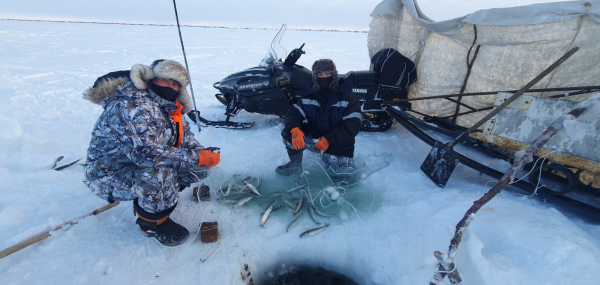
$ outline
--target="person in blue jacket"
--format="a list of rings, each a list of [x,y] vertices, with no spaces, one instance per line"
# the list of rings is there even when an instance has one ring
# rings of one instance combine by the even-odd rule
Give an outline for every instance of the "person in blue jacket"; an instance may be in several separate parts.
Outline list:
[[[276,173],[288,176],[302,171],[302,154],[305,149],[322,153],[322,159],[326,166],[336,172],[355,168],[353,159],[355,146],[355,137],[358,133],[362,125],[361,105],[359,99],[351,93],[351,87],[340,79],[335,65],[331,59],[319,59],[312,66],[312,84],[311,89],[306,91],[297,102],[290,107],[285,116],[285,126],[281,133],[290,161],[276,168]]]

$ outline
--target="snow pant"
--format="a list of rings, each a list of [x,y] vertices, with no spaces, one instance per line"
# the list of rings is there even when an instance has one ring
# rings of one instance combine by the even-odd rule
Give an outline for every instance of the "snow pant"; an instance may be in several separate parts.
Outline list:
[[[137,198],[139,206],[144,210],[150,213],[158,213],[170,208],[177,204],[179,192],[194,183],[207,177],[209,171],[198,171],[193,173],[179,173],[171,168],[167,167],[141,168],[133,165],[122,169],[110,177],[100,178],[94,181],[90,181],[88,185],[97,196],[106,200],[111,203],[115,201],[129,201]]]
[[[354,163],[353,158],[323,153],[321,158],[325,165],[335,172],[338,173],[344,173],[349,172],[354,173]],[[305,144],[305,148],[301,150],[297,150],[295,151],[301,151],[308,150],[312,152],[321,153],[321,150],[314,147],[315,143],[313,138],[309,136],[304,136]],[[293,146],[292,142],[284,138],[283,141],[287,149],[295,150]]]

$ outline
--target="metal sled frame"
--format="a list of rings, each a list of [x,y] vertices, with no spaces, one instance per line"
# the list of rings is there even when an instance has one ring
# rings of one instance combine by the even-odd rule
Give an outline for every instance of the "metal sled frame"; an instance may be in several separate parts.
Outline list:
[[[431,130],[449,136],[453,138],[459,135],[459,132],[453,132],[449,130],[433,126],[413,116],[402,110],[387,105],[384,109],[397,121],[408,130],[424,142],[433,147],[437,141],[422,130],[423,129]],[[600,221],[600,209],[594,207],[571,198],[561,195],[552,194],[553,191],[542,187],[537,192],[536,198],[546,201],[565,206],[573,211]],[[474,160],[459,153],[456,153],[460,163],[495,179],[500,179],[504,173],[484,165]],[[493,145],[470,138],[468,138],[465,145],[492,157],[507,160],[511,158],[501,153],[499,149]],[[520,180],[510,185],[515,186],[506,189],[525,195],[530,196],[534,193],[534,187],[527,181]],[[582,190],[588,192],[585,188]],[[537,160],[536,156],[533,161]]]

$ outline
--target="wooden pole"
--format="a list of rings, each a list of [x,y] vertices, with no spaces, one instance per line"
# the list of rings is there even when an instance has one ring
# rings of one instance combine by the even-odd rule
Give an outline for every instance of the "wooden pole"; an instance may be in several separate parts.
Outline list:
[[[504,189],[508,184],[512,182],[517,175],[523,168],[525,164],[533,161],[533,155],[537,153],[547,141],[561,129],[565,120],[572,120],[578,117],[589,109],[595,104],[600,104],[600,95],[597,94],[585,101],[580,103],[572,110],[566,114],[554,120],[552,124],[530,145],[528,149],[518,154],[512,166],[497,183],[494,187],[478,200],[473,203],[473,204],[456,226],[455,233],[451,241],[447,255],[449,260],[453,262],[457,252],[458,246],[461,241],[464,232],[479,209]],[[440,278],[440,273],[436,272],[429,284],[436,284]],[[446,272],[454,269],[444,267]],[[442,279],[445,273],[441,273]],[[453,281],[450,277],[452,283]]]
[[[39,234],[26,240],[8,248],[0,252],[0,259],[5,257],[20,250],[36,243],[50,236],[50,232],[58,230],[67,225],[72,225],[76,224],[81,220],[86,217],[99,214],[112,208],[120,204],[118,200],[115,203],[109,204],[97,209],[90,213],[77,218],[68,222],[62,224],[49,231]]]

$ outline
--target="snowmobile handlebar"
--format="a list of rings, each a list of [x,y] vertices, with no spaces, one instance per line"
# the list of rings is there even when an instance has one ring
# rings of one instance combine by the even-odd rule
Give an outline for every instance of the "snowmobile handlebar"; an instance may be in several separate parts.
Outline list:
[[[301,56],[301,55],[306,53],[302,49],[305,44],[303,43],[300,48],[299,48],[292,50],[285,60],[284,65],[287,66],[294,66],[294,65],[298,60]]]

